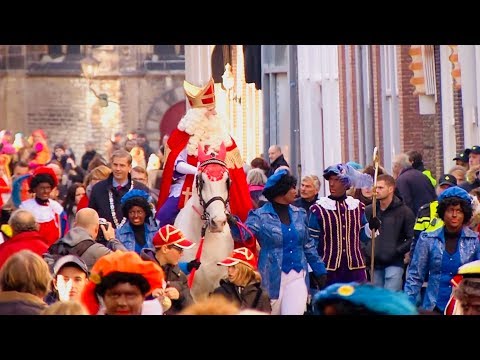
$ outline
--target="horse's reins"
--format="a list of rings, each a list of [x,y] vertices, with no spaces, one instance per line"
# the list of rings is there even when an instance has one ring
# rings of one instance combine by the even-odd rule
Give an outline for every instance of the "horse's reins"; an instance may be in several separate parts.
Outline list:
[[[196,182],[197,192],[199,199],[200,204],[203,209],[203,215],[193,204],[192,206],[194,210],[201,218],[204,221],[202,226],[200,243],[195,257],[196,259],[200,259],[203,248],[204,239],[210,216],[207,211],[208,206],[212,204],[215,201],[223,201],[226,210],[228,208],[229,202],[230,179],[226,163],[216,158],[212,158],[203,162],[199,166],[199,170],[196,177]],[[201,170],[212,164],[222,165],[221,166],[227,169],[227,199],[224,199],[220,196],[215,196],[210,199],[205,203],[202,195],[202,191],[204,182],[201,176]],[[196,271],[195,267],[190,273],[188,277],[188,286],[191,287],[193,283],[194,276]]]
[[[206,168],[208,165],[215,164],[219,165],[225,168],[228,168],[225,162],[215,158],[211,158],[203,162],[199,166],[199,171],[196,177],[196,182],[197,192],[199,199],[200,204],[203,209],[203,214],[200,215],[202,220],[204,220],[204,223],[202,227],[202,238],[204,237],[210,216],[206,209],[215,201],[221,201],[224,205],[226,210],[228,209],[229,201],[230,179],[227,169],[227,173],[228,176],[226,184],[227,184],[227,198],[225,199],[220,196],[215,196],[210,199],[206,202],[203,198],[202,194],[203,186],[204,182],[201,176],[202,170]],[[196,212],[199,213],[197,209],[193,207]]]

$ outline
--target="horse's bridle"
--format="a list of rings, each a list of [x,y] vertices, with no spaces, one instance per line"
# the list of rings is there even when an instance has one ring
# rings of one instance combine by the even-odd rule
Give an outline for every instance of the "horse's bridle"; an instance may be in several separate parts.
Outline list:
[[[201,217],[205,222],[205,223],[202,229],[202,235],[203,237],[210,218],[209,212],[208,214],[207,209],[214,201],[220,201],[224,204],[226,213],[227,215],[229,202],[230,178],[227,167],[226,163],[224,161],[217,159],[213,157],[201,163],[198,168],[198,172],[196,176],[196,186],[200,204],[203,209],[203,213]],[[225,168],[227,172],[227,198],[225,199],[220,196],[215,196],[210,199],[206,202],[203,198],[202,193],[204,182],[202,175],[206,167],[213,164],[217,164]]]

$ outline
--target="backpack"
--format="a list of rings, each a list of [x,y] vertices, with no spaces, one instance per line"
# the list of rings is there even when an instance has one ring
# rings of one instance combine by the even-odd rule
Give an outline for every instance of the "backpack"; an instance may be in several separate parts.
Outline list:
[[[66,255],[75,255],[80,257],[96,242],[90,239],[86,239],[74,246],[71,246],[61,241],[58,241],[50,246],[46,253],[43,254],[43,258],[49,266],[51,272],[53,273],[53,267],[57,260],[62,257]]]

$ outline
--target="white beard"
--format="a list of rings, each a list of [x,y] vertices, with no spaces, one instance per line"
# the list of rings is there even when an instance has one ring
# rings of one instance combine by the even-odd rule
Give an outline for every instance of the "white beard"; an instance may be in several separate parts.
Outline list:
[[[186,132],[191,135],[187,146],[187,154],[197,156],[198,152],[198,146],[200,143],[204,146],[208,144],[209,148],[206,153],[212,152],[212,150],[218,153],[222,141],[226,147],[227,147],[232,145],[232,141],[224,125],[224,120],[217,115],[211,115],[207,116],[206,112],[209,111],[205,108],[195,108],[189,109],[180,121],[178,125],[178,129]]]

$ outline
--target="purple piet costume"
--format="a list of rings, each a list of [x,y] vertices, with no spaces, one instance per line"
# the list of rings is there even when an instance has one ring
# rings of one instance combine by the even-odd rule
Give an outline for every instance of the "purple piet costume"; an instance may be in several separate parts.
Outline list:
[[[353,281],[362,282],[366,281],[366,268],[360,245],[360,238],[363,226],[368,222],[364,213],[365,205],[358,200],[343,193],[340,197],[322,197],[311,207],[308,222],[310,236],[315,239],[318,252],[325,264],[327,271],[327,285],[342,282],[349,282]],[[338,176],[346,190],[353,186],[357,188],[373,186],[372,177],[367,174],[362,174],[349,165],[343,164],[337,164],[324,170],[323,176],[327,180],[332,176]]]

